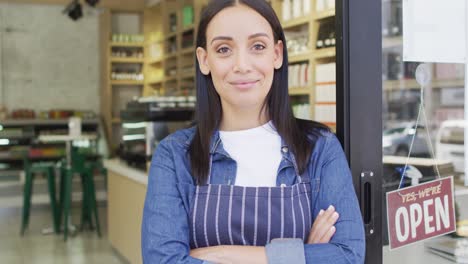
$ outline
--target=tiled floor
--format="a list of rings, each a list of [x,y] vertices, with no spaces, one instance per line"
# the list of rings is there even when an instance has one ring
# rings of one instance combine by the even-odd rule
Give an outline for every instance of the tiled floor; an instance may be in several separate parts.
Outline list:
[[[99,207],[101,227],[103,234],[102,238],[98,238],[96,231],[85,230],[69,238],[67,242],[63,242],[63,235],[42,235],[42,228],[51,226],[51,222],[50,209],[45,206],[37,206],[31,212],[29,227],[23,237],[20,236],[21,214],[21,208],[0,208],[0,262],[12,264],[21,263],[58,263],[62,264],[67,263],[105,263],[114,264],[126,263],[113,250],[107,238],[106,227],[106,207]],[[79,225],[80,210],[76,207],[73,212],[73,223]]]

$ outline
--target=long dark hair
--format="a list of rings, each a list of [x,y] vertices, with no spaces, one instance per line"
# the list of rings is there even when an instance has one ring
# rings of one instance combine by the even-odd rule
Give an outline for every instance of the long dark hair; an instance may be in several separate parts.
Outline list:
[[[318,130],[314,128],[329,130],[327,126],[316,122],[296,119],[293,114],[289,99],[288,88],[288,66],[286,40],[280,22],[271,6],[266,1],[260,0],[213,0],[207,5],[202,14],[198,27],[196,43],[197,47],[207,48],[206,32],[208,25],[215,15],[225,8],[241,4],[245,5],[253,9],[267,20],[272,28],[275,43],[281,40],[284,46],[282,67],[274,71],[272,86],[264,101],[263,107],[267,108],[270,118],[278,133],[284,140],[295,157],[301,175],[306,168],[310,155],[315,144],[307,135],[318,135]],[[210,75],[205,75],[200,71],[199,64],[195,60],[196,77],[197,101],[195,119],[197,125],[195,134],[189,149],[192,173],[197,184],[205,184],[209,173],[210,151],[210,142],[214,132],[219,126],[222,115],[222,108],[220,98],[215,89]]]

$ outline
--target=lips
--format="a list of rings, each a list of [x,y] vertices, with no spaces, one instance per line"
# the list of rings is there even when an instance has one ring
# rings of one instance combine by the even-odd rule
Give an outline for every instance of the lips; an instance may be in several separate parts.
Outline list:
[[[258,81],[259,80],[240,80],[238,81],[230,82],[231,85],[239,89],[244,90],[249,89],[255,86]]]

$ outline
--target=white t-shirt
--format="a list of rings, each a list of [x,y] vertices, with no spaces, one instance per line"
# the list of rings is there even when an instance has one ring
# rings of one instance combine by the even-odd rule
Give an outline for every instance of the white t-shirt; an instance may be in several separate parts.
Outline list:
[[[252,129],[236,131],[220,131],[220,137],[224,148],[229,155],[236,161],[237,165],[236,178],[235,185],[242,186],[257,187],[262,186],[271,187],[276,186],[276,181],[277,171],[282,158],[281,151],[281,138],[274,127],[271,121],[263,125]]]

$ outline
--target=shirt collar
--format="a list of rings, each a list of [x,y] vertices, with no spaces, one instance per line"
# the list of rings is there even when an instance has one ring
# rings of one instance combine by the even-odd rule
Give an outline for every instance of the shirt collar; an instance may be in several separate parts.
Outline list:
[[[223,147],[223,144],[220,137],[218,128],[216,129],[213,134],[211,138],[210,145],[210,155],[220,154],[221,155],[227,157],[231,157]],[[297,171],[297,167],[294,155],[290,150],[289,146],[286,143],[282,137],[281,138],[281,151],[282,157],[292,163],[296,169]]]

